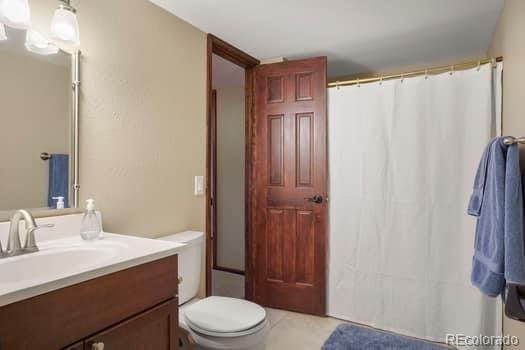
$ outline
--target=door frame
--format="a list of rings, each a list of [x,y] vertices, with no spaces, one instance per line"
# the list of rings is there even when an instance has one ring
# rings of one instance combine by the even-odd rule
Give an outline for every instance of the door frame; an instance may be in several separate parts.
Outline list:
[[[216,180],[216,167],[212,160],[216,158],[216,114],[215,107],[211,100],[215,97],[212,84],[212,56],[215,54],[245,69],[245,206],[245,295],[247,300],[252,300],[253,290],[252,268],[253,269],[251,248],[252,222],[253,217],[250,204],[252,196],[252,182],[251,177],[253,128],[255,119],[254,108],[255,99],[254,94],[255,89],[254,84],[255,68],[260,62],[255,58],[213,35],[208,33],[207,38],[207,141],[206,164],[206,222],[205,226],[206,234],[206,260],[205,264],[206,278],[206,296],[211,296],[212,278],[212,270],[215,266],[213,257],[216,252],[216,241],[213,236],[216,230],[216,204],[211,202],[216,196]]]

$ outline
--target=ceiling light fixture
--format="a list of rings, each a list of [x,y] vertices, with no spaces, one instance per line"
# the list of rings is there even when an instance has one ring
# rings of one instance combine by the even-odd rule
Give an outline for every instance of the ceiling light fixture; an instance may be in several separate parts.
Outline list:
[[[28,0],[0,0],[0,22],[4,23],[4,24],[14,28],[25,29],[29,28],[31,23],[30,9],[29,5]]]
[[[7,38],[5,27],[4,25],[0,23],[0,41],[4,41],[8,39]]]
[[[27,50],[38,54],[45,55],[50,55],[58,53],[59,50],[57,46],[52,43],[46,38],[41,34],[33,30],[29,29],[26,33],[26,39],[25,46]]]
[[[51,24],[51,36],[52,38],[67,44],[71,44],[77,46],[80,44],[79,31],[79,27],[75,8],[70,5],[70,0],[59,0],[60,4],[59,8],[55,12]]]

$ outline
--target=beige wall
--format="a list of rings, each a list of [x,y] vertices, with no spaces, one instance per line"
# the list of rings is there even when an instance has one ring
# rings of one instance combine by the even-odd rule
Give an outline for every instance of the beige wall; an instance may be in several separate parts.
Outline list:
[[[36,208],[47,207],[48,183],[48,163],[39,158],[40,152],[59,153],[69,153],[71,82],[69,67],[51,63],[33,55],[1,50],[0,54],[1,80],[0,87],[1,123],[0,148],[1,155],[0,172],[0,211],[19,208]]]
[[[81,165],[80,178],[82,200],[93,196],[104,215],[104,226],[107,231],[153,237],[189,229],[203,231],[205,226],[204,197],[194,197],[194,175],[205,175],[206,133],[206,34],[149,2],[145,0],[74,0],[73,5],[77,7],[80,27],[82,57],[81,70]],[[32,1],[33,21],[38,29],[47,32],[53,11],[58,5],[56,0]]]
[[[504,80],[503,84],[504,88],[503,103],[503,130],[505,134],[520,136],[525,135],[525,103],[523,98],[525,89],[525,1],[519,0],[505,0],[504,9],[497,26],[489,52],[493,56],[504,56]]]
[[[244,170],[245,149],[244,96],[244,87],[230,87],[228,88],[217,89],[217,232],[217,262],[220,267],[225,267],[245,271],[245,226],[244,207],[245,183]]]
[[[503,133],[507,135],[525,136],[525,102],[524,98],[525,86],[525,1],[521,0],[505,0],[504,10],[498,22],[497,28],[493,38],[489,54],[493,56],[504,56],[503,101]],[[511,349],[525,349],[525,323],[518,322],[505,318],[504,321],[504,334],[512,334],[520,337],[520,346],[508,348]],[[524,161],[525,165],[525,157],[521,157]],[[525,151],[521,153],[525,156]]]

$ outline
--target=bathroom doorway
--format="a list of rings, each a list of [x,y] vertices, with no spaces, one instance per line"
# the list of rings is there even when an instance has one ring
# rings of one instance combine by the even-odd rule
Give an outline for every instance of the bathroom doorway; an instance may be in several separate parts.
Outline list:
[[[213,246],[212,295],[244,298],[245,252],[245,212],[244,208],[245,164],[245,69],[213,53],[212,62],[212,129],[215,139],[212,156],[212,165],[215,176],[212,180],[213,216]]]
[[[253,104],[251,91],[253,68],[260,62],[255,59],[214,36],[209,34],[208,39],[208,142],[207,177],[207,211],[206,278],[206,294],[242,298],[248,294],[246,289],[247,257],[246,251],[247,241],[247,186],[249,154],[247,150],[250,119]]]

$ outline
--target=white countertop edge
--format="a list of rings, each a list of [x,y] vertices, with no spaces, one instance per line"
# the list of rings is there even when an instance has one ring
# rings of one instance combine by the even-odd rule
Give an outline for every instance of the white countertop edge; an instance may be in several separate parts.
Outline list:
[[[55,280],[35,286],[5,294],[0,296],[0,307],[31,298],[40,295],[54,291],[80,283],[84,282],[113,273],[171,256],[176,255],[179,251],[181,247],[168,248],[168,249],[133,258],[105,266],[97,268],[74,275]]]

